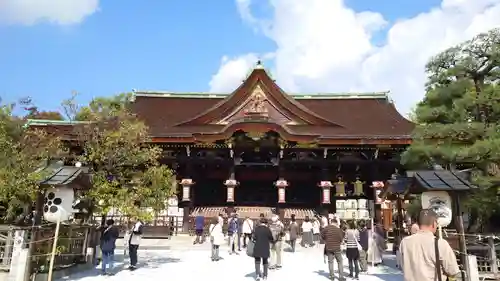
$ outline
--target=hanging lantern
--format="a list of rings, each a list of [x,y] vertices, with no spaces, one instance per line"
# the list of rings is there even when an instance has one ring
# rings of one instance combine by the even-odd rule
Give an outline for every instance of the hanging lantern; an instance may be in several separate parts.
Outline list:
[[[336,194],[336,196],[346,196],[346,193],[345,188],[346,184],[343,180],[342,176],[338,176],[337,178],[338,180],[339,181],[335,182]]]
[[[331,199],[331,189],[333,186],[334,185],[330,182],[332,181],[321,181],[319,184],[319,185],[322,189],[322,203],[325,204],[330,204],[331,202],[330,197]]]
[[[194,181],[191,179],[182,179],[180,183],[182,187],[182,201],[185,202],[190,201],[190,189],[193,184],[194,186]]]
[[[277,181],[276,180],[275,185],[278,189],[278,203],[286,203],[286,187],[288,187],[288,183],[286,180],[282,179],[281,179]]]
[[[227,202],[234,202],[234,192],[235,188],[238,184],[239,183],[235,180],[233,179],[229,179],[225,181],[224,184],[227,188]]]

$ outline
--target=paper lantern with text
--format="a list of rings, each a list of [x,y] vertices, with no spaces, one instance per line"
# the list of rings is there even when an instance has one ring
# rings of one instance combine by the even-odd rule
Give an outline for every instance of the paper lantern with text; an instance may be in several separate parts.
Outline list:
[[[451,223],[452,217],[452,201],[450,195],[445,191],[429,191],[421,193],[421,203],[423,209],[432,209],[437,214],[438,218],[438,224],[442,227],[446,227]]]

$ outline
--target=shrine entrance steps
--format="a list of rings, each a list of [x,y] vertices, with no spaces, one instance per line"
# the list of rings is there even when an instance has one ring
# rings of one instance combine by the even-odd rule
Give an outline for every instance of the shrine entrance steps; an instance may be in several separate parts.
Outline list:
[[[206,218],[211,218],[216,217],[220,214],[227,214],[234,211],[238,213],[239,217],[242,218],[248,217],[252,219],[258,219],[260,216],[260,214],[264,214],[265,217],[270,218],[273,213],[275,212],[275,208],[269,207],[239,206],[234,207],[196,207],[190,215],[193,217],[200,215],[204,216]],[[303,220],[307,216],[312,219],[316,214],[315,210],[310,208],[284,208],[279,211],[281,216],[285,219],[290,219],[292,214],[294,214],[297,220]]]
[[[211,218],[216,217],[220,214],[224,214],[226,215],[231,212],[236,211],[241,219],[242,218],[248,217],[252,219],[258,219],[261,213],[265,215],[268,219],[272,214],[273,208],[269,207],[252,207],[238,206],[236,207],[196,207],[191,214],[192,218],[193,217],[200,215],[204,216],[206,218]]]

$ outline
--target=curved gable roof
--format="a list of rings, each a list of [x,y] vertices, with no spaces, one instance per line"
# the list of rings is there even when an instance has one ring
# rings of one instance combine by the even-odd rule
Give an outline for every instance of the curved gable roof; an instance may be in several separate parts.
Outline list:
[[[265,99],[269,101],[276,110],[282,112],[287,118],[299,123],[311,125],[342,126],[327,119],[313,112],[303,105],[288,95],[272,80],[264,69],[260,68],[255,68],[246,80],[230,95],[203,112],[190,119],[181,122],[176,125],[202,125],[215,123],[228,117],[235,114],[238,110],[239,106],[247,102],[252,98],[252,95],[257,88],[261,88],[265,95]]]

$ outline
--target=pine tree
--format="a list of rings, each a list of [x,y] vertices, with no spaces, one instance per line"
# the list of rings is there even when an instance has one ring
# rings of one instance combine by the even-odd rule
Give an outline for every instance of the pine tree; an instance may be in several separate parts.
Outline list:
[[[500,184],[500,29],[495,29],[446,50],[432,58],[427,65],[428,82],[425,96],[415,109],[414,116],[417,126],[413,133],[413,143],[403,155],[403,163],[410,166],[430,167],[437,164],[449,170],[471,167],[471,181],[479,187],[468,199],[468,204],[481,221],[496,213],[500,213],[499,191],[496,187]]]

